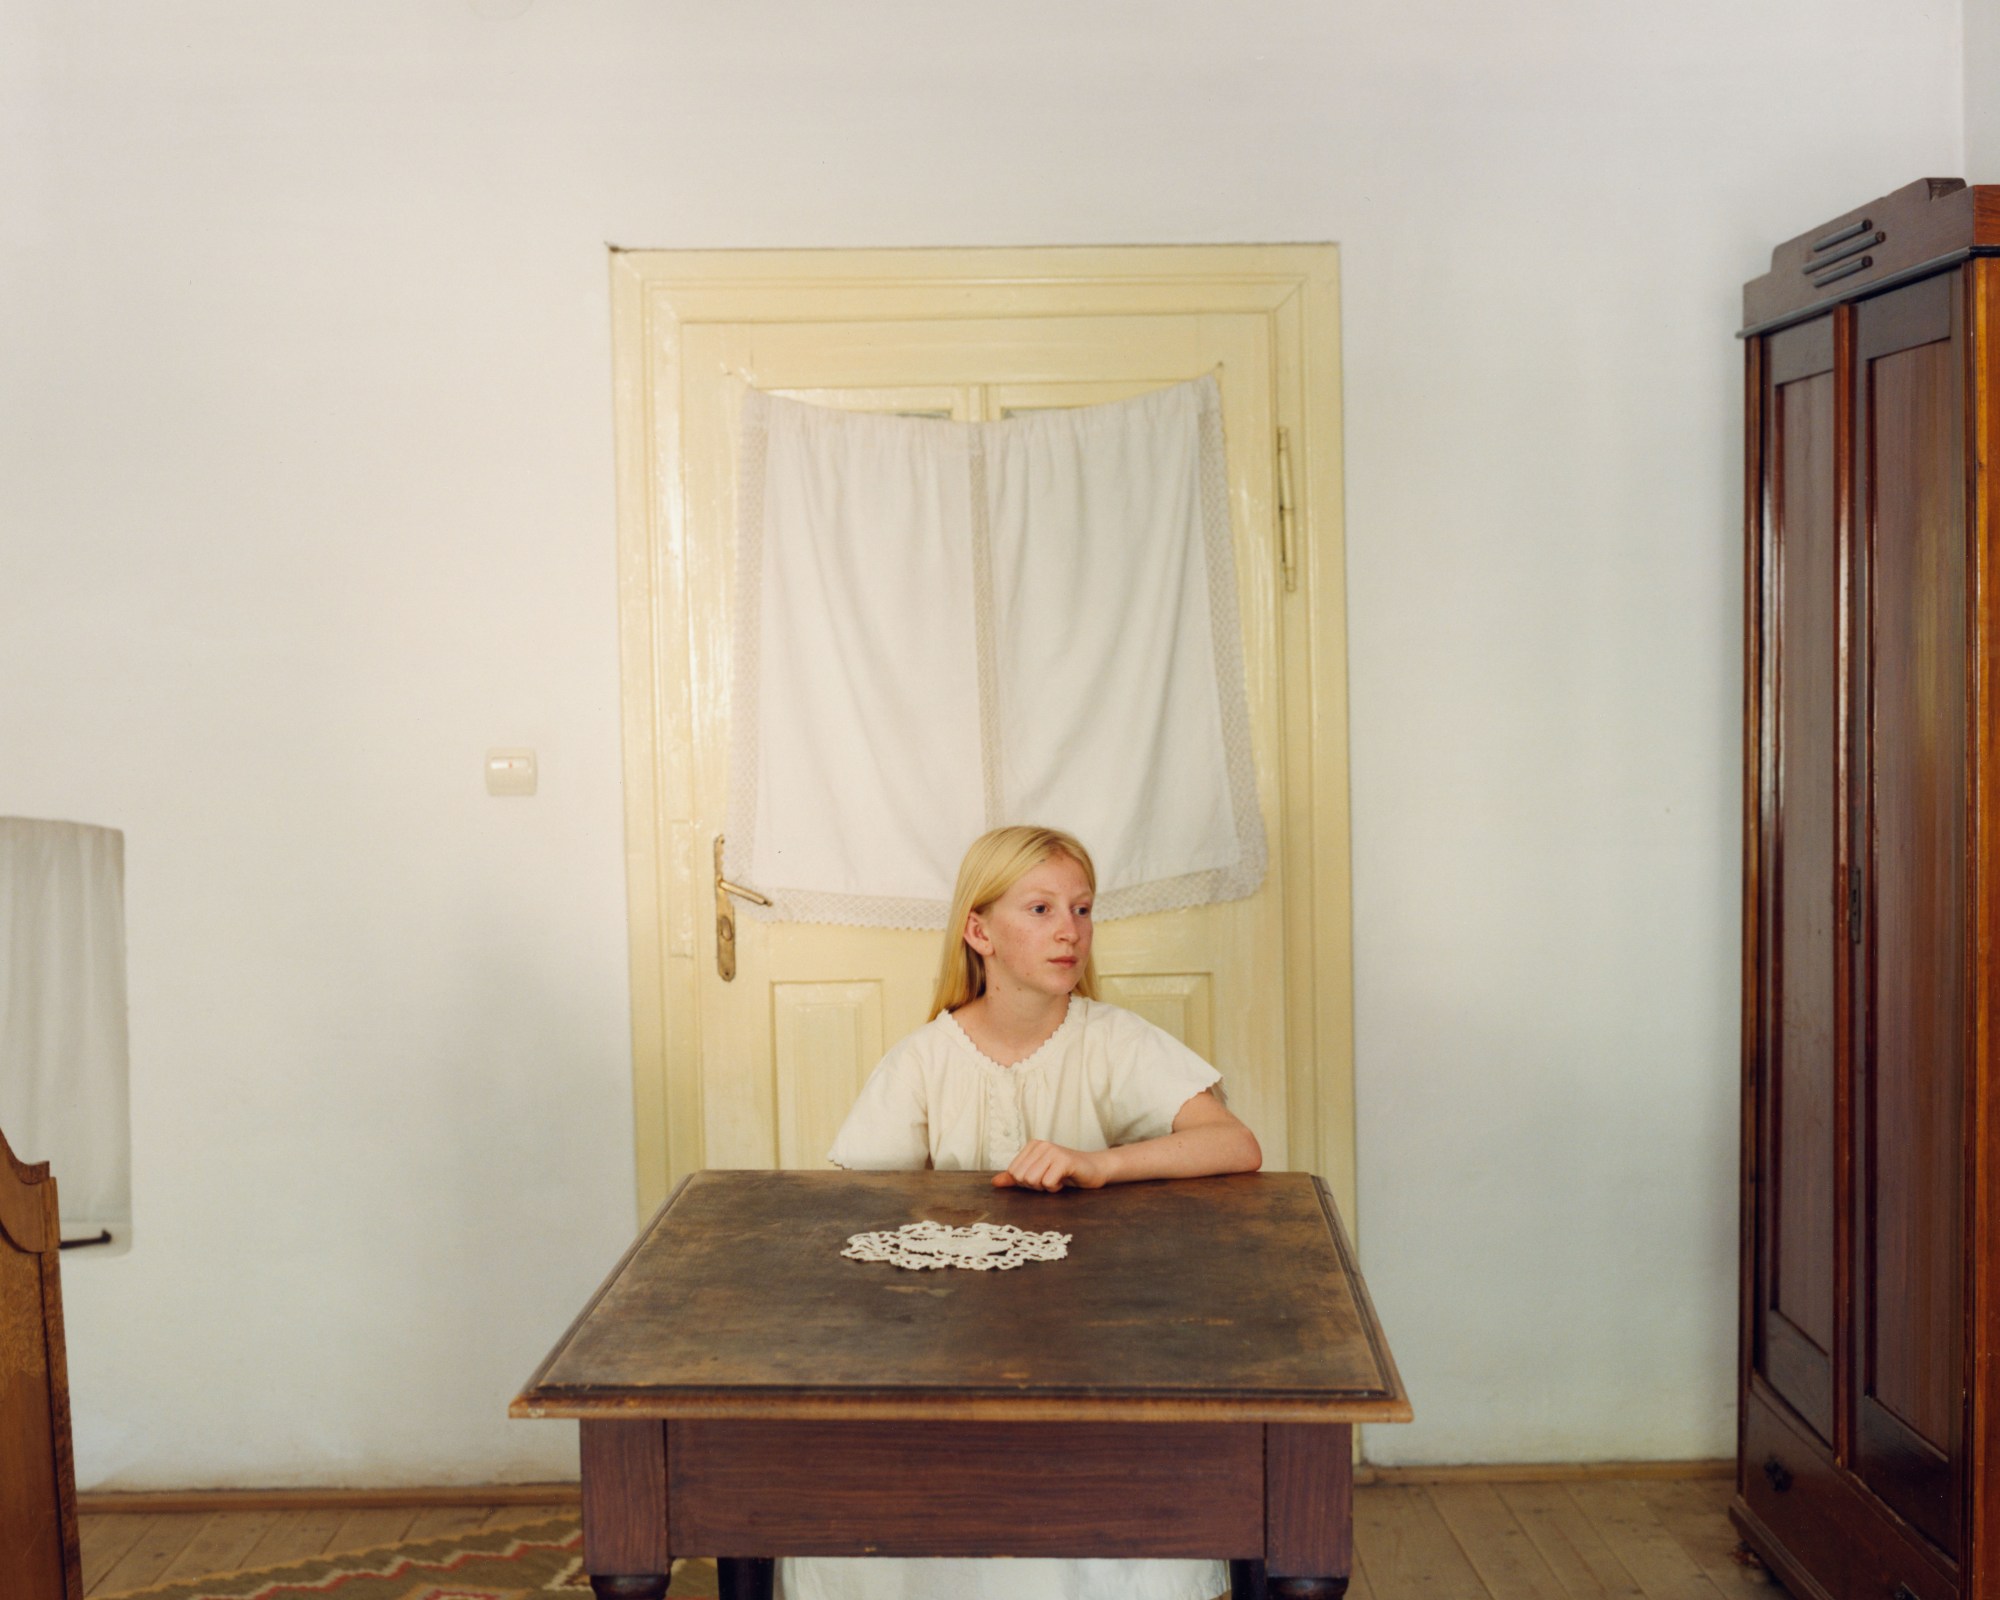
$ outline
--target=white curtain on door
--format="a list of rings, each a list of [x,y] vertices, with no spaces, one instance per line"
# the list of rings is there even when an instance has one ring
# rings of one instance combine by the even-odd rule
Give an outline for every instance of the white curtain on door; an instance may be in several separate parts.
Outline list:
[[[727,873],[775,902],[746,915],[861,925],[941,928],[959,860],[973,836],[1006,822],[1064,827],[1082,839],[1098,863],[1100,919],[1243,897],[1261,882],[1267,856],[1250,745],[1218,386],[1211,376],[1119,402],[976,423],[850,413],[751,392],[744,401]]]
[[[75,822],[0,817],[0,1128],[21,1161],[49,1161],[58,1189],[64,1238],[90,1237],[105,1229],[122,1243],[130,1228],[128,1062],[122,833]]]

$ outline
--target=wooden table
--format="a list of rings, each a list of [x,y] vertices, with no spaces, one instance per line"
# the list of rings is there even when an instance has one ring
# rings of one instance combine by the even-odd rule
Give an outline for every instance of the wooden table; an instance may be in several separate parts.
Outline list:
[[[512,1416],[580,1418],[585,1567],[601,1600],[658,1600],[674,1554],[716,1557],[725,1598],[769,1597],[774,1557],[789,1555],[1198,1557],[1229,1559],[1237,1600],[1273,1593],[1337,1600],[1351,1568],[1352,1424],[1410,1420],[1411,1410],[1325,1186],[1310,1175],[1263,1173],[1045,1194],[993,1189],[985,1173],[716,1172],[684,1180],[512,1404]],[[962,1226],[980,1220],[1071,1234],[1068,1259],[999,1271],[910,1271],[841,1257],[847,1237],[927,1218]]]

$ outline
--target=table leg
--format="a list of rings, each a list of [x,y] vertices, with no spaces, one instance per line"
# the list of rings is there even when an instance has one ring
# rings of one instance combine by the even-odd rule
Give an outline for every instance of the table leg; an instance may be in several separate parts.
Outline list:
[[[597,1600],[663,1600],[668,1587],[668,1577],[656,1575],[639,1576],[591,1575],[590,1582]]]
[[[774,1560],[769,1558],[717,1558],[719,1600],[772,1600],[775,1568]]]
[[[1263,1560],[1234,1559],[1229,1562],[1231,1581],[1231,1600],[1267,1600],[1266,1574]]]
[[[584,1564],[597,1600],[664,1600],[672,1564],[667,1523],[667,1424],[659,1420],[589,1420],[581,1423],[580,1446]]]
[[[1352,1436],[1349,1424],[1270,1424],[1266,1426],[1266,1512],[1265,1587],[1269,1600],[1340,1600],[1347,1590],[1352,1564]]]

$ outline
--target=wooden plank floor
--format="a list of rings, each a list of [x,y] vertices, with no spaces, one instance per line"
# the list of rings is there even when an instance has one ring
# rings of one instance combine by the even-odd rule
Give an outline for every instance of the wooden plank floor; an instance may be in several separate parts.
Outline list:
[[[1735,1559],[1737,1539],[1724,1512],[1732,1488],[1729,1479],[1595,1478],[1577,1481],[1362,1485],[1355,1493],[1357,1567],[1350,1589],[1351,1600],[1777,1600],[1764,1573]],[[340,1511],[248,1511],[86,1514],[81,1522],[87,1596],[418,1538],[540,1521],[575,1508],[511,1505]]]
[[[1727,1477],[1683,1479],[1613,1478],[1532,1482],[1457,1482],[1428,1485],[1377,1484],[1356,1488],[1356,1574],[1349,1593],[1358,1600],[1777,1600],[1780,1594],[1761,1568],[1737,1561],[1737,1537],[1725,1514],[1733,1485]]]

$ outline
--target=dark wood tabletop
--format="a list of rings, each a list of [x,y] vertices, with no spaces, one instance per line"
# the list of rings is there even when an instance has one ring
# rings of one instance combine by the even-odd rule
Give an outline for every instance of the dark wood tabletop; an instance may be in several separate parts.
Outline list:
[[[1407,1422],[1411,1409],[1325,1185],[1308,1174],[1265,1173],[1040,1193],[992,1189],[988,1174],[704,1171],[682,1182],[511,1406],[518,1417],[1129,1422]],[[913,1270],[843,1258],[846,1238],[926,1219],[962,1226],[982,1221],[1071,1234],[1068,1258],[1001,1271]]]

